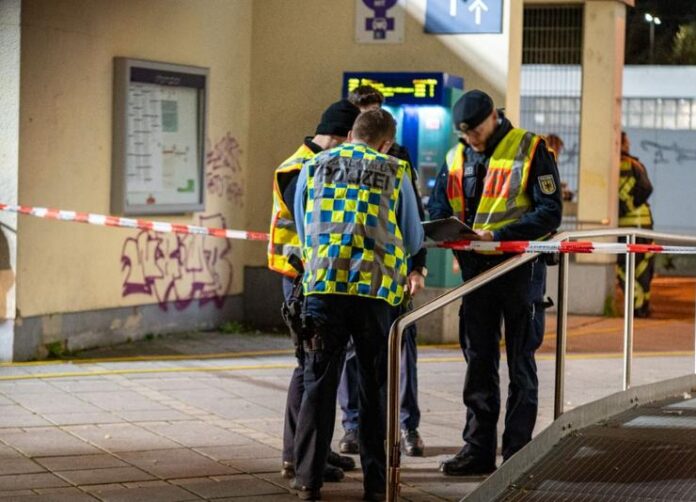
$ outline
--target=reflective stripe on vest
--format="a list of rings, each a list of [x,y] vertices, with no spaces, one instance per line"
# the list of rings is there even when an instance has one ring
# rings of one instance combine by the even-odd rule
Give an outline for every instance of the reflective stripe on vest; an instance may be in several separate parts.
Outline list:
[[[464,152],[464,145],[459,143],[448,151],[446,158],[446,163],[448,170],[448,175],[446,191],[448,200],[455,216],[457,216],[461,221],[465,221],[466,213],[465,197],[463,190]]]
[[[620,167],[619,192],[619,200],[623,202],[628,211],[624,215],[619,214],[618,226],[624,227],[652,228],[653,223],[650,206],[646,203],[636,207],[631,193],[637,182],[633,172],[633,164],[634,160],[629,157],[622,156]]]
[[[495,231],[517,220],[531,208],[531,200],[526,191],[531,163],[540,138],[532,133],[522,129],[515,128],[508,132],[495,149],[489,161],[483,186],[483,192],[477,208],[473,228],[477,230]]]
[[[296,277],[299,273],[289,264],[289,257],[294,254],[299,258],[302,256],[299,239],[291,212],[283,200],[283,195],[280,189],[279,179],[281,175],[296,171],[299,172],[306,161],[315,155],[310,148],[303,144],[296,152],[282,163],[276,170],[274,174],[273,191],[273,209],[268,250],[268,265],[270,269],[292,278]]]
[[[361,144],[345,144],[317,155],[307,163],[307,201],[305,215],[305,241],[302,247],[305,269],[303,283],[305,294],[346,294],[385,300],[392,305],[399,305],[403,299],[407,264],[402,235],[397,222],[396,209],[403,178],[408,168],[407,163],[388,156]]]

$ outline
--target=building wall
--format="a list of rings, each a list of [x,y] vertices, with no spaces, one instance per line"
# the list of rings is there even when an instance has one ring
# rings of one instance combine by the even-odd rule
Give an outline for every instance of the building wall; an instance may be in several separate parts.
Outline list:
[[[250,88],[252,4],[250,0],[23,0],[22,7],[19,201],[24,204],[109,214],[110,204],[113,57],[119,56],[205,67],[210,69],[208,138],[210,153],[206,168],[223,174],[209,188],[205,212],[155,219],[238,228],[244,225],[247,204],[244,186],[248,163],[248,127]],[[18,267],[18,308],[22,318],[142,305],[165,305],[175,301],[177,308],[195,308],[202,301],[221,300],[228,295],[242,293],[243,245],[218,239],[180,238],[170,235],[142,234],[137,230],[113,229],[21,217],[19,224]]]
[[[266,230],[270,218],[272,173],[275,167],[297,148],[304,136],[312,134],[322,111],[330,103],[340,98],[343,71],[437,71],[463,76],[466,88],[480,88],[489,92],[499,106],[504,106],[508,83],[510,0],[504,1],[503,35],[434,35],[423,33],[426,0],[408,0],[407,5],[407,18],[404,44],[359,44],[355,42],[355,0],[265,0],[254,3],[253,11],[251,140],[249,161],[253,171],[247,179],[248,193],[268,194],[251,199],[246,228]],[[261,266],[265,257],[251,248],[248,263]],[[522,24],[521,15],[514,22]]]
[[[5,0],[0,2],[0,79],[0,173],[0,202],[7,204],[17,204],[17,198],[19,115],[20,63],[20,0]],[[10,213],[0,213],[0,360],[11,358],[13,347],[16,291],[15,282],[17,240],[16,236],[17,216]]]

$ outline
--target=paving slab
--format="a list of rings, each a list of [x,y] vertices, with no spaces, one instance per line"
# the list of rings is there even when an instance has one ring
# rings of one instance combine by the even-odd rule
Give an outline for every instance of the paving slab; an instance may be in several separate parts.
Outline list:
[[[203,480],[182,480],[178,485],[193,492],[206,499],[211,499],[225,497],[248,497],[258,495],[266,495],[285,494],[289,491],[271,483],[264,481],[252,476],[240,474],[236,476],[229,476],[215,480],[211,479]]]
[[[123,460],[144,470],[162,479],[169,479],[193,477],[203,477],[220,475],[235,474],[241,472],[231,467],[215,461],[190,449],[180,448],[181,449],[126,452],[119,455]]]

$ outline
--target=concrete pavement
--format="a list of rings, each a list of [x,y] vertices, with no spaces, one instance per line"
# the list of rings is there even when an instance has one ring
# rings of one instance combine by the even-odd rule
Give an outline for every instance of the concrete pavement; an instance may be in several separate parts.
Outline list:
[[[145,501],[232,500],[270,501],[297,500],[279,474],[282,424],[286,387],[294,362],[289,341],[286,337],[263,334],[191,333],[88,352],[69,362],[58,361],[0,366],[0,499],[26,501]],[[474,488],[480,479],[443,477],[436,469],[440,461],[459,450],[464,415],[461,394],[465,365],[458,348],[449,346],[419,348],[420,405],[423,413],[421,431],[427,447],[425,458],[402,457],[403,500],[457,500]],[[622,363],[619,354],[575,352],[567,362],[566,406],[571,407],[606,395],[621,388]],[[667,352],[651,352],[635,358],[634,384],[656,381],[693,371],[692,355],[683,347]],[[552,421],[554,368],[553,355],[545,349],[538,355],[541,390],[538,432]],[[570,339],[575,343],[592,339],[593,328],[608,337],[621,326],[621,319],[571,318]],[[323,490],[325,500],[359,500],[362,495],[361,476],[356,469],[342,483],[326,484]],[[641,320],[637,325],[638,338],[645,329],[649,337],[667,336],[681,329],[663,321]],[[501,371],[501,388],[507,387],[506,371]],[[334,438],[336,442],[342,435],[339,422]]]

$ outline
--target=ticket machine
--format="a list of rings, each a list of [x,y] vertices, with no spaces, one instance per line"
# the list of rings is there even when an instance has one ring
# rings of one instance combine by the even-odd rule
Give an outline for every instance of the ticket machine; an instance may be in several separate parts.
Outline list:
[[[463,93],[464,82],[462,78],[444,73],[428,72],[409,72],[405,73],[379,72],[345,72],[343,80],[343,97],[347,97],[352,90],[361,85],[371,85],[380,91],[385,97],[385,108],[393,114],[397,122],[397,132],[396,141],[408,149],[414,167],[418,172],[421,195],[426,203],[434,186],[437,175],[444,161],[447,151],[458,141],[451,122],[451,111],[454,104]],[[430,249],[428,255],[428,286],[441,287],[451,287],[461,283],[451,251],[439,249]]]

